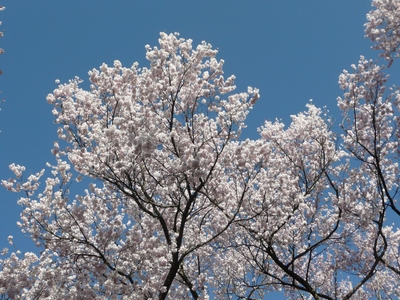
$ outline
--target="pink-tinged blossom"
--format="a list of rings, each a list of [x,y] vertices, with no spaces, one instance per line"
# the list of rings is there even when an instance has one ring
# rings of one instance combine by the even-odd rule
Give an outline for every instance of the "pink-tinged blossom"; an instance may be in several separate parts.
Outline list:
[[[127,69],[117,60],[112,66],[104,65],[89,72],[91,87],[89,91],[80,88],[82,80],[77,77],[64,84],[60,84],[46,99],[54,106],[53,113],[59,126],[58,135],[63,142],[56,142],[52,152],[56,159],[56,165],[48,164],[50,171],[41,193],[35,193],[42,172],[23,178],[24,167],[10,165],[17,178],[2,182],[10,190],[28,192],[19,202],[24,208],[19,225],[45,252],[39,259],[41,263],[15,265],[16,277],[24,271],[33,274],[13,290],[2,292],[14,295],[26,288],[32,296],[39,284],[49,297],[55,291],[64,298],[79,295],[86,298],[123,296],[131,299],[156,298],[186,299],[190,295],[198,299],[208,299],[213,252],[217,250],[221,236],[237,218],[246,189],[240,182],[241,175],[250,165],[237,166],[234,158],[241,130],[248,112],[259,97],[257,89],[249,87],[248,93],[235,93],[234,76],[224,78],[223,61],[216,58],[217,51],[204,42],[193,48],[192,41],[161,33],[158,47],[145,46],[150,67],[140,69],[137,63]],[[89,177],[102,184],[92,185],[80,196],[69,195],[69,187],[72,181],[78,181]]]
[[[400,19],[400,1],[396,0],[373,0],[371,5],[375,7],[367,15],[368,22],[365,25],[365,36],[372,40],[374,43],[373,49],[384,51],[380,55],[388,60],[390,66],[395,58],[399,57],[400,33],[399,29]]]
[[[400,272],[400,230],[388,222],[388,214],[400,217],[400,208],[397,201],[400,180],[398,166],[400,97],[397,87],[387,88],[385,68],[364,57],[339,76],[339,84],[344,93],[336,102],[343,113],[342,136],[334,133],[328,111],[317,107],[310,101],[303,112],[291,116],[290,124],[266,121],[259,130],[260,138],[239,140],[247,115],[259,97],[258,89],[249,87],[246,92],[236,93],[235,76],[224,76],[222,60],[217,59],[217,51],[206,41],[195,47],[177,34],[160,33],[159,47],[145,46],[149,66],[140,68],[137,63],[126,69],[117,59],[111,67],[105,64],[89,72],[90,89],[81,88],[82,80],[77,77],[64,84],[57,81],[57,88],[47,97],[58,125],[59,140],[53,144],[54,164],[46,163],[49,172],[25,175],[23,166],[9,165],[16,178],[1,181],[8,190],[25,193],[17,202],[24,208],[18,225],[42,250],[41,255],[1,252],[8,257],[0,261],[0,295],[15,299],[55,298],[116,299],[250,299],[261,299],[271,291],[281,291],[289,299],[362,299],[399,297],[398,284]],[[85,186],[77,196],[71,193],[75,186]]]

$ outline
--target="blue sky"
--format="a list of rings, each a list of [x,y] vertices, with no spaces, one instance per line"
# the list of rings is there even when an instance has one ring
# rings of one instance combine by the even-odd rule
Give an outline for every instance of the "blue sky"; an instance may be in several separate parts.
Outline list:
[[[5,54],[0,57],[0,68],[4,73],[0,78],[0,89],[6,102],[1,104],[0,121],[0,178],[5,179],[11,176],[8,165],[13,162],[25,165],[28,171],[34,173],[42,169],[47,161],[53,162],[50,151],[57,136],[50,105],[46,102],[46,95],[56,87],[55,78],[64,82],[77,75],[86,81],[88,70],[99,67],[103,62],[110,64],[117,58],[127,67],[137,60],[141,66],[146,65],[144,45],[156,46],[159,32],[180,32],[181,37],[194,39],[194,45],[204,40],[219,48],[218,57],[225,60],[225,71],[227,75],[236,74],[238,90],[245,90],[250,85],[260,89],[261,98],[249,116],[244,137],[258,138],[256,130],[267,119],[281,118],[288,123],[289,116],[303,110],[307,102],[312,98],[317,106],[327,106],[339,123],[339,116],[335,98],[341,94],[337,82],[341,71],[357,61],[361,54],[375,59],[378,54],[369,50],[371,42],[364,38],[365,15],[371,9],[370,1],[352,0],[323,1],[319,0],[240,1],[236,0],[195,1],[181,0],[160,1],[150,0],[83,0],[22,0],[16,1],[2,0],[0,4],[6,6],[6,10],[0,12],[1,30],[5,30],[5,36],[0,39],[0,47],[5,48]],[[21,209],[16,203],[18,195],[0,189],[0,248],[7,245],[7,236],[13,234],[18,247],[22,250],[32,249],[31,241],[21,235],[16,225]]]

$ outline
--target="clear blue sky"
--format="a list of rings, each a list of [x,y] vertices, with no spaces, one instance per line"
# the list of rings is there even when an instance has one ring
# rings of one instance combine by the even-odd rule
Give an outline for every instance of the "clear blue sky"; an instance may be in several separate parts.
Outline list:
[[[6,179],[12,175],[7,166],[13,162],[25,165],[28,171],[34,173],[42,169],[47,161],[53,161],[50,151],[57,136],[50,105],[46,102],[46,95],[56,87],[55,78],[64,82],[77,75],[86,81],[89,69],[98,67],[104,62],[111,64],[117,58],[127,67],[137,60],[141,66],[148,64],[145,60],[145,44],[156,45],[160,31],[181,33],[181,37],[194,39],[194,45],[204,40],[220,50],[218,57],[224,59],[226,74],[236,74],[238,90],[245,90],[248,85],[260,88],[261,97],[249,117],[245,137],[257,138],[256,128],[266,119],[282,118],[287,123],[290,115],[301,111],[311,97],[318,106],[327,106],[333,114],[339,117],[335,99],[341,94],[337,82],[340,71],[357,62],[360,54],[375,58],[377,53],[369,51],[371,44],[364,36],[365,15],[371,8],[369,0],[337,0],[333,1],[313,0],[269,0],[247,1],[239,0],[211,1],[99,0],[0,0],[7,10],[0,12],[0,19],[3,23],[0,30],[5,30],[5,36],[0,39],[0,47],[5,48],[5,54],[0,57],[0,68],[4,73],[0,78],[0,89],[6,102],[1,104],[0,121],[0,179]],[[16,203],[18,196],[0,188],[0,248],[7,245],[7,236],[13,234],[18,247],[22,250],[31,249],[30,241],[21,235],[16,224],[21,209]]]

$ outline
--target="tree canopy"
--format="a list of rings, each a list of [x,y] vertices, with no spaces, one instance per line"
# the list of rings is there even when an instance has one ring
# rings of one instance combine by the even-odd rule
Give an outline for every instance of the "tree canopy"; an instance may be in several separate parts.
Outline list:
[[[400,181],[398,166],[400,97],[398,87],[387,87],[388,71],[399,55],[400,38],[397,31],[400,8],[400,1],[375,0],[374,9],[367,15],[366,34],[386,61],[383,65],[361,56],[358,62],[338,76],[343,94],[336,101],[342,113],[341,133],[332,132],[332,121],[326,111],[308,103],[305,111],[293,116],[289,127],[278,121],[266,121],[259,131],[259,139],[241,139],[240,134],[245,125],[246,116],[259,98],[259,89],[250,87],[244,92],[236,92],[235,76],[224,77],[223,60],[216,59],[217,51],[205,41],[194,47],[191,40],[180,38],[178,34],[161,33],[158,47],[146,46],[147,67],[141,67],[136,63],[128,69],[116,60],[113,66],[104,65],[89,72],[90,88],[84,89],[80,77],[60,85],[46,98],[53,108],[59,139],[52,149],[56,162],[35,175],[24,176],[25,167],[13,163],[10,168],[16,176],[1,183],[11,191],[25,193],[17,202],[24,208],[18,225],[41,249],[40,254],[14,252],[0,261],[0,293],[3,299],[211,299],[261,299],[271,291],[281,291],[290,299],[376,299],[400,297],[400,231],[392,222],[400,219],[400,207],[397,200]],[[76,196],[70,192],[82,184],[88,187]]]

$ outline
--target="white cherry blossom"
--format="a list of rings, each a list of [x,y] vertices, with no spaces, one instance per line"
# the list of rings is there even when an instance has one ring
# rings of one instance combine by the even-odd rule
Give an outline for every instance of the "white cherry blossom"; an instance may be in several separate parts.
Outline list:
[[[290,124],[266,121],[259,130],[260,138],[242,140],[240,136],[247,116],[259,97],[258,89],[249,87],[246,92],[235,93],[235,76],[224,76],[222,60],[216,59],[217,51],[204,41],[195,47],[177,34],[161,33],[158,47],[145,46],[148,67],[140,67],[136,62],[129,69],[116,60],[111,67],[105,64],[89,72],[90,89],[81,88],[83,80],[77,77],[64,84],[57,80],[57,88],[47,97],[57,124],[59,138],[52,151],[55,161],[36,174],[26,174],[24,165],[10,164],[14,177],[1,183],[11,191],[24,193],[18,202],[23,208],[19,225],[41,250],[39,254],[2,251],[0,263],[0,296],[7,299],[262,299],[271,291],[282,291],[288,299],[392,299],[400,296],[400,231],[394,222],[400,219],[400,207],[397,201],[400,181],[398,166],[399,160],[400,97],[397,87],[387,87],[386,68],[364,57],[339,76],[339,84],[344,93],[336,101],[343,115],[342,134],[336,134],[327,111],[308,102],[305,111],[292,116]],[[377,0],[372,3],[377,8],[368,15],[367,33],[391,62],[396,58],[400,40],[395,27],[399,1]],[[11,235],[8,242],[14,246]]]

